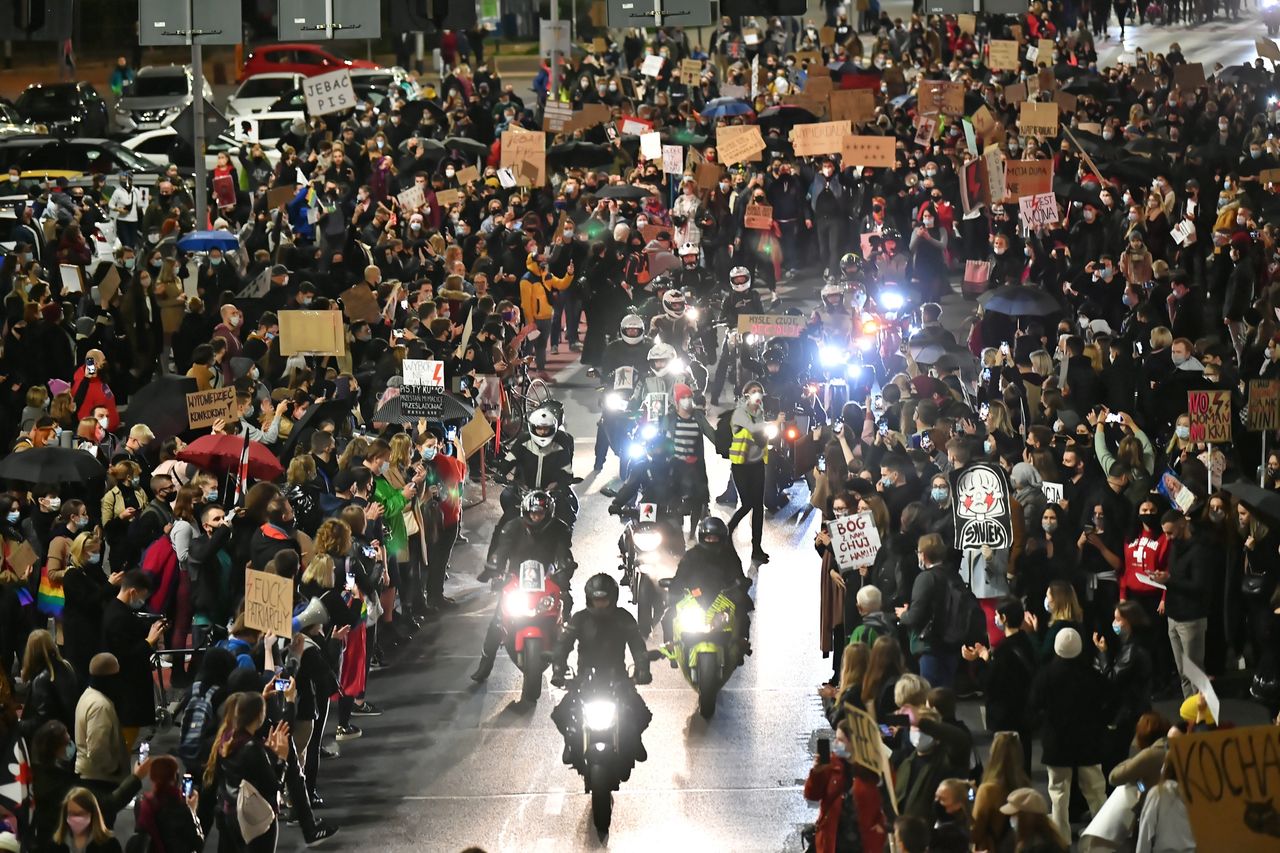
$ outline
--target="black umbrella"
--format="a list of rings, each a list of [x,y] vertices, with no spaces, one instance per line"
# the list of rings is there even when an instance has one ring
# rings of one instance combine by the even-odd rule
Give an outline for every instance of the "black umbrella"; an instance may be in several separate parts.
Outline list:
[[[987,293],[980,297],[980,301],[988,311],[1016,317],[1031,316],[1048,316],[1061,312],[1061,306],[1054,297],[1042,289],[1026,285],[1007,285]]]
[[[1074,94],[1089,94],[1102,99],[1111,93],[1109,86],[1100,77],[1090,74],[1075,77],[1062,86],[1062,91]]]
[[[1263,488],[1251,482],[1244,480],[1239,480],[1222,485],[1223,491],[1236,497],[1253,511],[1261,515],[1266,515],[1273,524],[1280,524],[1280,494]]]
[[[1112,143],[1108,142],[1098,135],[1086,131],[1074,130],[1071,134],[1078,143],[1080,148],[1094,158],[1114,156],[1114,147]]]
[[[784,132],[798,124],[813,123],[817,121],[817,117],[807,109],[796,105],[780,105],[770,107],[761,112],[758,117],[758,123],[763,130],[778,128]]]
[[[1149,182],[1166,169],[1161,161],[1139,156],[1132,156],[1125,159],[1111,162],[1103,162],[1097,163],[1099,171],[1107,175],[1116,177],[1127,183],[1140,185]]]
[[[652,190],[646,187],[623,184],[615,184],[603,188],[595,192],[596,199],[641,200],[655,194]]]
[[[314,429],[318,427],[326,421],[332,421],[340,432],[351,416],[353,407],[357,401],[352,398],[342,400],[329,400],[313,403],[301,417],[294,423],[278,455],[281,460],[290,460],[295,455],[293,451],[295,446]]]
[[[1156,154],[1163,155],[1169,151],[1175,144],[1165,138],[1153,135],[1147,135],[1132,140],[1124,145],[1124,150],[1136,154]]]
[[[614,161],[614,152],[610,146],[580,141],[571,141],[549,147],[547,151],[547,164],[552,167],[565,166],[576,166],[587,167],[608,165]]]
[[[403,415],[400,395],[396,394],[379,408],[371,420],[377,422],[407,424],[416,423],[419,418],[415,415]],[[446,393],[443,396],[442,412],[440,417],[429,422],[443,422],[469,420],[473,417],[474,412],[472,408],[454,395]]]
[[[397,147],[399,152],[403,153],[407,153],[410,142],[416,137],[419,142],[418,149],[418,156],[434,156],[438,159],[443,156],[446,150],[443,144],[438,140],[427,138],[410,136],[399,143]]]
[[[449,137],[443,141],[443,145],[446,150],[458,151],[468,158],[478,158],[486,155],[490,149],[486,143],[465,137]]]
[[[419,124],[425,113],[429,113],[436,122],[444,127],[448,127],[447,115],[442,107],[427,99],[421,98],[406,103],[400,110],[402,123],[410,128],[415,127]]]
[[[186,394],[198,391],[197,382],[194,378],[166,376],[153,381],[132,395],[125,416],[125,425],[131,427],[137,424],[144,424],[150,428],[158,440],[163,440],[188,431],[188,422],[186,406]]]
[[[0,461],[0,478],[28,483],[60,483],[88,481],[103,478],[106,469],[87,451],[47,446],[16,453],[12,453]]]
[[[1266,71],[1259,69],[1252,65],[1244,64],[1225,67],[1213,75],[1213,80],[1217,83],[1236,85],[1254,84],[1264,86],[1270,82],[1271,77]]]

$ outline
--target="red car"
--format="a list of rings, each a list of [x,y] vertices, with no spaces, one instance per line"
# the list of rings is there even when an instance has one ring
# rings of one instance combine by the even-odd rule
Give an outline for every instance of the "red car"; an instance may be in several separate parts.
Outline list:
[[[253,75],[270,72],[286,72],[312,76],[328,73],[342,68],[353,69],[376,69],[381,66],[367,60],[350,58],[329,48],[309,43],[281,43],[255,48],[249,53],[238,79],[242,81]]]

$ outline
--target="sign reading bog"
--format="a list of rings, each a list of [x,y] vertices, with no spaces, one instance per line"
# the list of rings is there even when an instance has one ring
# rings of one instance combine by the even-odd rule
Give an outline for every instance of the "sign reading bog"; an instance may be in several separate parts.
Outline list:
[[[953,491],[955,498],[953,507],[955,534],[955,547],[960,550],[973,550],[988,546],[996,550],[1012,547],[1012,528],[1010,512],[1010,488],[1008,478],[1002,468],[980,461],[963,469],[956,478]]]
[[[1235,853],[1259,853],[1276,850],[1280,843],[1280,833],[1276,829],[1276,792],[1280,782],[1280,727],[1267,725],[1233,728],[1183,735],[1169,740],[1169,760],[1178,781],[1178,791],[1185,804],[1197,848],[1204,851],[1231,851]]]
[[[292,585],[289,579],[265,572],[249,569],[245,573],[244,594],[244,624],[251,629],[267,632],[273,632],[280,637],[293,637],[292,610],[293,598]]]
[[[807,324],[806,318],[788,315],[748,314],[743,313],[738,316],[738,332],[745,334],[752,334],[767,337],[801,337]]]
[[[1231,421],[1230,392],[1225,390],[1199,390],[1188,392],[1188,411],[1190,419],[1190,438],[1191,442],[1218,443],[1231,441]]]
[[[872,772],[880,774],[884,764],[883,742],[876,719],[866,711],[851,704],[846,704],[847,717],[852,731],[850,757],[854,762]]]
[[[832,550],[838,566],[842,569],[860,568],[872,565],[880,547],[881,541],[871,512],[867,511],[835,519],[828,523]]]

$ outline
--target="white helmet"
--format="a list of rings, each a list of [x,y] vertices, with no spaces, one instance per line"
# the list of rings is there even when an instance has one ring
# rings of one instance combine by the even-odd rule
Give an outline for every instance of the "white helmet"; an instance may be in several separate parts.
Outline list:
[[[620,324],[620,335],[622,340],[630,345],[635,345],[642,341],[644,337],[646,328],[643,319],[635,314],[628,314],[622,320]]]
[[[751,288],[752,282],[750,273],[746,267],[742,266],[736,266],[730,270],[729,276],[731,287],[735,292],[745,292]]]
[[[675,349],[671,345],[661,342],[657,342],[652,346],[647,355],[647,359],[653,372],[658,376],[665,376],[671,363],[677,356]]]
[[[668,317],[675,319],[683,316],[685,311],[685,296],[682,290],[672,288],[665,292],[662,297],[663,308]]]
[[[821,290],[821,298],[824,304],[829,296],[838,296],[843,298],[846,290],[843,284],[833,282],[823,286]]]
[[[685,242],[679,248],[677,254],[682,260],[686,268],[692,268],[696,266],[700,252],[698,246],[691,242]]]
[[[529,415],[528,424],[531,438],[538,447],[546,447],[552,442],[558,427],[556,416],[549,409],[539,408]]]

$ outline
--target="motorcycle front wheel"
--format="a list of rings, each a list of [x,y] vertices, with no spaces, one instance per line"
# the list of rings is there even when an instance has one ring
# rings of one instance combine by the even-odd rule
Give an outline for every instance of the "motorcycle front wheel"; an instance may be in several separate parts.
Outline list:
[[[542,686],[542,676],[544,657],[541,638],[530,638],[525,641],[523,653],[522,669],[523,681],[522,685],[521,702],[527,704],[535,704],[540,697]]]
[[[608,834],[611,821],[612,801],[612,783],[606,768],[602,765],[592,765],[589,771],[589,786],[591,791],[593,823],[598,834],[602,838]]]
[[[718,692],[720,685],[720,669],[718,657],[715,653],[705,652],[698,655],[696,660],[699,713],[705,719],[709,719],[715,714]]]

